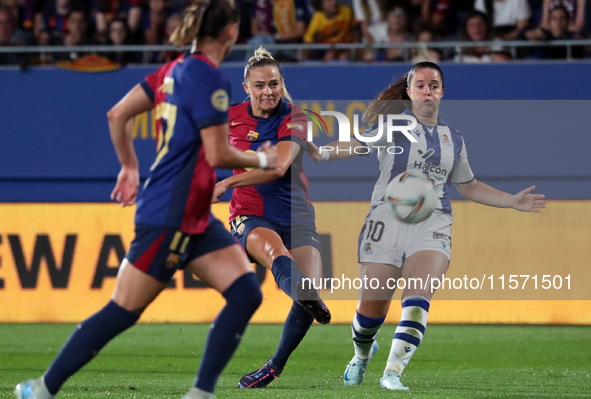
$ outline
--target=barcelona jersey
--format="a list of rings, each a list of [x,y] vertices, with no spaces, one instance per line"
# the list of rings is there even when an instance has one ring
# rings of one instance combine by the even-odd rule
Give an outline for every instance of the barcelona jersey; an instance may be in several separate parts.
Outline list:
[[[206,161],[200,130],[209,126],[227,123],[230,85],[226,76],[202,54],[186,52],[175,60],[161,67],[154,73],[148,76],[141,85],[154,104],[157,138],[157,155],[143,189],[138,198],[135,223],[164,226],[190,234],[199,234],[204,232],[209,224],[211,198],[216,179],[215,171]]]
[[[231,107],[229,112],[230,124],[230,135],[231,145],[243,151],[256,151],[259,146],[269,140],[273,145],[283,141],[292,141],[298,143],[302,148],[285,174],[279,179],[262,185],[248,186],[233,189],[233,195],[230,205],[230,221],[238,216],[247,215],[258,216],[270,221],[288,223],[305,223],[314,221],[314,209],[309,199],[308,192],[308,182],[303,172],[302,160],[307,143],[306,136],[307,119],[298,107],[281,100],[271,116],[264,118],[253,116],[250,101]],[[234,175],[245,173],[246,169],[235,169]]]

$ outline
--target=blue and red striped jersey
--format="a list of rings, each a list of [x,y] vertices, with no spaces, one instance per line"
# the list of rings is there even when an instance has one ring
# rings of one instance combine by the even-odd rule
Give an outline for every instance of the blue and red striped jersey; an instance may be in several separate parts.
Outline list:
[[[165,226],[190,234],[203,233],[209,224],[211,198],[216,179],[215,170],[206,162],[200,130],[209,126],[227,123],[230,86],[228,78],[202,54],[186,52],[174,61],[164,65],[146,79],[141,85],[154,104],[157,136],[157,155],[143,189],[138,198],[135,223]]]
[[[314,209],[309,199],[308,192],[308,182],[304,174],[302,160],[307,144],[306,131],[307,119],[298,107],[281,100],[272,115],[267,118],[253,116],[250,101],[231,107],[229,112],[230,124],[230,140],[232,145],[242,151],[256,151],[264,142],[269,141],[273,144],[287,140],[297,142],[302,148],[285,174],[279,179],[262,185],[248,186],[233,189],[233,195],[230,205],[230,220],[241,215],[259,216],[271,221],[288,223],[293,222],[300,223],[314,221]],[[234,169],[234,175],[245,173],[246,169]]]

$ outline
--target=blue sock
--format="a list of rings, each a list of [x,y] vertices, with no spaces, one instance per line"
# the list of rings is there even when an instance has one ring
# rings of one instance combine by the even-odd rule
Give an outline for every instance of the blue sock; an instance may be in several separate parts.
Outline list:
[[[286,294],[294,299],[297,299],[292,296],[292,288],[294,288],[297,281],[301,281],[305,278],[298,269],[293,259],[287,256],[278,256],[273,262],[271,270],[277,284]]]
[[[385,320],[385,316],[380,318],[373,318],[362,315],[357,312],[352,324],[352,332],[356,357],[363,361],[368,361],[373,344],[379,332],[380,327],[382,326]]]
[[[285,322],[280,343],[275,354],[272,358],[272,362],[280,369],[284,368],[290,355],[297,347],[302,340],[313,323],[314,319],[313,315],[302,306],[295,302],[294,302]]]
[[[53,395],[57,394],[63,383],[93,358],[110,340],[136,323],[140,315],[129,311],[110,301],[105,307],[91,317],[80,323],[45,374],[44,379],[49,392]]]
[[[239,344],[250,319],[262,302],[262,296],[256,275],[251,272],[240,277],[222,293],[227,302],[213,323],[208,336],[196,381],[194,386],[206,392],[213,393],[217,380],[237,348]]]

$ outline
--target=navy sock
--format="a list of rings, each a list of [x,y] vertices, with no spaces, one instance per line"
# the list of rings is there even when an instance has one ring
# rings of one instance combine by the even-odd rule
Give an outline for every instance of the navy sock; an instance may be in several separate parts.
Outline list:
[[[140,316],[121,307],[111,300],[105,307],[91,317],[80,323],[45,374],[44,379],[49,392],[54,395],[58,392],[64,382],[93,358],[110,340],[136,323]]]
[[[275,354],[272,358],[273,363],[280,369],[284,368],[290,355],[297,347],[302,340],[313,323],[314,319],[313,315],[301,305],[295,302],[294,302],[285,322],[280,343]]]
[[[209,333],[195,384],[195,387],[207,392],[213,392],[219,376],[233,355],[239,344],[250,319],[262,302],[262,296],[258,282],[254,273],[247,273],[239,278],[226,290],[222,294],[228,301],[213,323]]]
[[[297,282],[301,281],[305,278],[298,269],[293,259],[287,256],[278,256],[273,262],[271,270],[277,284],[286,294],[296,300],[297,298],[292,297],[292,290]]]

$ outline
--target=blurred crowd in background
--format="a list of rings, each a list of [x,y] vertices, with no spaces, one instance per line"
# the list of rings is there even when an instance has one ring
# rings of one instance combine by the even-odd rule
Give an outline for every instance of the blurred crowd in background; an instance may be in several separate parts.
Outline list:
[[[591,51],[584,46],[573,46],[568,55],[566,47],[521,48],[514,52],[503,46],[503,41],[512,40],[540,41],[582,39],[588,38],[591,13],[587,0],[235,0],[241,12],[239,44],[264,45],[290,43],[365,43],[364,49],[354,50],[310,50],[299,52],[290,49],[275,51],[275,55],[283,62],[349,60],[353,59],[368,62],[385,62],[451,61],[471,63],[501,62],[513,59],[558,59],[591,57]],[[0,46],[68,46],[91,45],[168,44],[172,33],[182,22],[184,9],[191,0],[0,0]],[[423,45],[413,49],[377,49],[375,44],[440,41],[494,41],[491,46],[466,48],[461,51],[451,48],[430,48]],[[175,51],[150,52],[148,57],[138,52],[114,52],[101,54],[112,61],[122,64],[169,62],[179,54]],[[35,64],[49,63],[76,57],[72,52],[28,55],[27,62]],[[22,64],[22,54],[0,53],[0,64]],[[244,60],[245,53],[234,52],[229,59]]]

